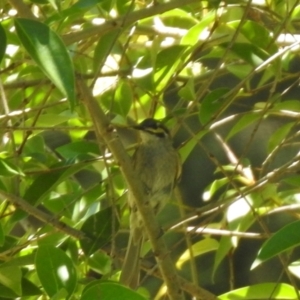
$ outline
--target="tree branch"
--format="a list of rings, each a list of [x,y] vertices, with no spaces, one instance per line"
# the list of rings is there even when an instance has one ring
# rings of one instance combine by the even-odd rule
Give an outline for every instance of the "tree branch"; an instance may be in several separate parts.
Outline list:
[[[104,24],[83,30],[79,32],[72,33],[65,35],[62,37],[64,41],[67,45],[83,40],[87,39],[93,36],[98,34],[102,35],[116,28],[125,27],[138,21],[146,18],[161,14],[165,12],[182,6],[199,2],[199,0],[184,0],[186,1],[179,0],[176,0],[165,3],[151,6],[144,9],[137,10],[123,16],[111,20],[107,20]]]
[[[120,140],[116,137],[110,124],[104,113],[99,106],[85,83],[80,79],[78,83],[82,98],[89,111],[94,123],[96,135],[100,143],[105,142],[105,143],[112,153],[116,162],[120,167],[124,177],[135,198],[137,207],[140,212],[143,219],[148,236],[160,270],[165,283],[168,289],[168,292],[170,299],[183,299],[182,291],[180,287],[179,280],[173,263],[170,257],[169,252],[165,244],[161,235],[161,229],[157,222],[153,211],[148,201],[143,201],[148,198],[144,193],[141,182],[138,176],[133,170],[131,161]]]
[[[49,224],[60,231],[64,232],[64,233],[77,239],[84,239],[88,238],[82,231],[78,230],[75,229],[60,221],[55,217],[47,213],[46,213],[31,205],[26,201],[22,198],[6,192],[2,190],[0,190],[0,198],[3,200],[7,200],[17,207],[18,207],[25,212],[33,216],[46,224]]]

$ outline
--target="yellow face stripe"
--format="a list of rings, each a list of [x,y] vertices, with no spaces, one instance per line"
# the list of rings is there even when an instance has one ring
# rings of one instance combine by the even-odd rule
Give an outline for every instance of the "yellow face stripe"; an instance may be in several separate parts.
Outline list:
[[[152,128],[148,127],[150,128],[145,128],[145,132],[146,131],[150,133],[157,134],[167,134],[167,133],[164,129],[159,127],[157,128]]]

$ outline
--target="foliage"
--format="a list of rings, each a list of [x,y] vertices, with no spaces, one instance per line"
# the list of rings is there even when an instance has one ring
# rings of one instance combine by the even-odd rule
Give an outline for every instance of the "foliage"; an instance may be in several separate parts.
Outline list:
[[[97,143],[94,134],[94,122],[77,86],[84,80],[116,130],[115,139],[121,139],[130,156],[137,136],[127,127],[148,117],[162,119],[171,130],[183,163],[183,172],[178,194],[158,217],[165,233],[165,238],[178,274],[222,299],[299,299],[299,223],[298,219],[300,178],[298,174],[299,122],[299,28],[300,6],[296,0],[262,2],[256,5],[250,1],[173,1],[73,0],[64,1],[36,0],[26,1],[14,0],[0,3],[0,91],[1,99],[0,130],[0,299],[38,299],[42,297],[54,299],[100,299],[132,299],[163,298],[164,288],[159,272],[155,272],[154,256],[147,241],[143,247],[141,289],[134,291],[119,284],[118,280],[127,242],[128,210],[126,203],[126,185],[118,164],[105,143]],[[186,299],[196,296],[191,288],[185,287]]]

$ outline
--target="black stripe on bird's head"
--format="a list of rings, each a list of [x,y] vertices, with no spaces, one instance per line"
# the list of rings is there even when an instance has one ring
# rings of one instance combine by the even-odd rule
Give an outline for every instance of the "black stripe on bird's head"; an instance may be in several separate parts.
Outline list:
[[[162,138],[167,137],[170,135],[169,130],[159,121],[151,118],[147,118],[139,124],[132,127],[135,129],[143,131],[148,133]]]

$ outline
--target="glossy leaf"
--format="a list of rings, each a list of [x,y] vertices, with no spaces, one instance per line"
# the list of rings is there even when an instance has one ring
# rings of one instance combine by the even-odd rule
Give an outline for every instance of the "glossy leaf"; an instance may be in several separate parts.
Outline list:
[[[13,163],[12,164],[11,160],[5,159],[1,159],[0,157],[0,175],[3,176],[9,176],[7,177],[19,175],[20,176],[24,176],[24,174],[20,168]]]
[[[226,184],[229,182],[228,178],[223,178],[213,181],[204,191],[203,198],[207,201],[211,200],[211,199],[216,192]]]
[[[295,221],[285,226],[272,235],[262,246],[257,256],[256,261],[252,264],[252,269],[254,268],[263,262],[283,252],[285,252],[295,247],[300,245],[300,238],[299,234],[300,230],[300,221]]]
[[[200,41],[200,34],[213,22],[214,16],[213,14],[209,14],[204,18],[200,21],[200,22],[189,29],[186,35],[182,38],[181,43],[183,45],[193,45]]]
[[[256,67],[263,63],[264,60],[268,59],[268,53],[257,47],[256,45],[244,43],[237,43],[233,45],[231,49],[233,53],[234,53],[245,61],[249,63],[251,65]]]
[[[156,62],[154,70],[154,80],[156,87],[157,91],[160,91],[167,83],[174,74],[174,73],[178,67],[184,60],[184,53],[187,48],[186,46],[177,45],[163,50],[157,55]]]
[[[218,241],[214,239],[210,238],[206,238],[192,245],[192,253],[194,257],[196,257],[207,253],[208,252],[214,251],[218,249],[219,245]],[[186,249],[182,255],[181,255],[176,263],[176,267],[180,269],[180,267],[181,269],[183,264],[191,259],[191,254],[189,249]]]
[[[31,57],[46,75],[67,98],[70,102],[71,108],[73,108],[75,104],[75,80],[73,66],[68,51],[58,35],[47,26],[44,24],[34,20],[18,18],[15,21],[16,30],[21,42]]]
[[[289,101],[285,101],[274,104],[274,107],[272,107],[271,111],[277,112],[280,111],[287,111],[296,112],[300,112],[300,104],[298,100],[287,100]]]
[[[258,23],[250,20],[247,20],[240,29],[242,34],[248,39],[250,43],[259,47],[265,50],[266,50],[274,52],[274,51],[277,47],[274,48],[274,41],[270,35],[268,30],[265,27]],[[235,28],[239,27],[240,21],[235,21],[230,24],[230,26],[232,26]]]
[[[297,299],[298,297],[294,287],[287,284],[275,283],[264,283],[245,287],[234,290],[222,295],[218,295],[218,299],[223,300],[241,299],[250,300],[256,299],[259,300],[272,299],[276,299],[280,300],[284,299],[288,300]]]
[[[40,246],[36,253],[35,264],[38,276],[40,280],[42,285],[46,292],[50,297],[54,296],[59,293],[63,290],[65,290],[67,295],[71,295],[76,287],[77,279],[76,270],[70,258],[60,249],[53,246]]]

